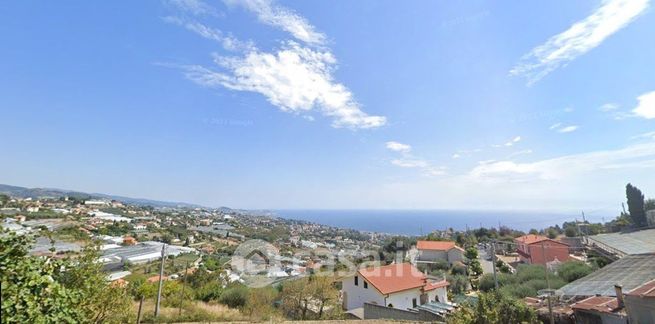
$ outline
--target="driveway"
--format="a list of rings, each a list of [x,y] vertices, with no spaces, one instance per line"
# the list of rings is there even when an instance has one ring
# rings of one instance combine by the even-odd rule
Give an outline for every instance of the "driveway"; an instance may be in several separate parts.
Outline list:
[[[486,259],[487,257],[487,252],[484,250],[480,249],[479,251],[478,249],[479,258],[483,271],[483,273],[493,273],[493,262]]]

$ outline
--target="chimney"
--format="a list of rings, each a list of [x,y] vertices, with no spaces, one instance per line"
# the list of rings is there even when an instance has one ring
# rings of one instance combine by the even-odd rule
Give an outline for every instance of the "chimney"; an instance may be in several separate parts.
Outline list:
[[[622,286],[618,284],[615,284],[614,289],[615,287],[615,290],[619,308],[623,308],[624,306],[624,299],[622,290]]]

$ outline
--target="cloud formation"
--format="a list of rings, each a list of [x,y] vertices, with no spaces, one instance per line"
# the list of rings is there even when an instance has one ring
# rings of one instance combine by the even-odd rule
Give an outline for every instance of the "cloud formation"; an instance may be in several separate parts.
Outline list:
[[[425,176],[438,176],[446,174],[446,168],[442,166],[436,166],[424,159],[416,157],[411,154],[412,147],[410,145],[394,141],[389,141],[385,143],[386,148],[394,152],[400,153],[402,157],[391,160],[391,164],[403,168],[419,168]]]
[[[607,103],[598,108],[600,111],[604,112],[608,112],[613,111],[619,108],[619,105],[615,103]]]
[[[177,8],[177,9],[190,14],[198,16],[206,15],[213,16],[219,16],[218,12],[215,8],[200,0],[168,0],[164,2],[166,3]]]
[[[655,118],[655,91],[654,91],[643,94],[637,98],[638,104],[636,108],[631,111],[637,116],[648,119],[652,119]]]
[[[405,153],[409,153],[411,150],[411,146],[407,144],[400,143],[395,141],[389,141],[387,142],[386,143],[386,148],[393,151]]]
[[[601,6],[586,18],[573,24],[569,29],[552,37],[543,44],[536,47],[522,58],[520,62],[510,70],[510,75],[523,76],[528,80],[528,85],[532,85],[551,72],[565,65],[598,46],[606,39],[630,23],[646,10],[649,4],[649,0],[604,0]]]
[[[655,167],[655,141],[643,144],[633,145],[621,149],[584,153],[565,156],[528,163],[517,163],[513,161],[500,161],[482,162],[470,171],[469,175],[476,179],[487,179],[519,181],[536,180],[554,180],[563,179],[569,176],[579,176],[587,172],[608,169],[639,168],[650,168]]]
[[[325,36],[317,31],[303,18],[291,10],[267,0],[249,0],[241,1],[227,0],[229,4],[240,5],[257,14],[260,21],[288,32],[296,38],[312,46],[307,46],[292,40],[283,42],[279,48],[268,51],[258,49],[253,42],[242,42],[230,34],[186,18],[172,17],[163,18],[167,22],[181,26],[205,38],[218,42],[225,50],[241,52],[239,56],[227,56],[219,54],[213,54],[215,66],[190,65],[180,66],[187,78],[200,85],[207,87],[220,87],[237,91],[247,91],[261,94],[273,105],[283,111],[300,115],[309,120],[314,120],[309,114],[314,111],[331,118],[333,127],[344,127],[354,129],[362,129],[379,127],[386,124],[386,117],[369,115],[363,111],[350,90],[344,85],[334,80],[333,73],[337,67],[337,60],[328,48],[314,45],[323,45]],[[206,5],[198,0],[180,0],[172,2],[182,11],[201,14],[207,11]]]
[[[271,26],[277,27],[291,34],[297,39],[307,43],[318,45],[324,44],[326,38],[324,34],[317,32],[314,27],[304,18],[297,14],[292,10],[276,4],[271,0],[224,0],[228,4],[241,6],[256,14],[260,21]]]
[[[559,122],[550,126],[549,129],[550,130],[556,131],[560,133],[568,133],[576,131],[579,127],[578,125],[570,125],[566,126]]]
[[[333,80],[332,73],[336,60],[330,52],[311,49],[291,41],[275,53],[271,53],[255,50],[249,52],[242,57],[215,56],[215,62],[220,70],[216,71],[200,66],[185,66],[185,76],[200,85],[212,87],[221,86],[232,90],[256,92],[264,95],[271,104],[286,112],[305,114],[317,108],[323,115],[333,118],[333,127],[364,128],[380,127],[386,123],[386,118],[382,116],[371,116],[362,111],[360,106],[355,100],[352,93],[344,85]]]
[[[236,38],[232,35],[223,33],[222,31],[208,26],[196,21],[182,19],[178,17],[169,16],[162,19],[166,22],[180,26],[199,35],[204,38],[215,41],[221,45],[225,50],[232,51],[249,51],[256,50],[254,43],[251,41],[242,41]]]

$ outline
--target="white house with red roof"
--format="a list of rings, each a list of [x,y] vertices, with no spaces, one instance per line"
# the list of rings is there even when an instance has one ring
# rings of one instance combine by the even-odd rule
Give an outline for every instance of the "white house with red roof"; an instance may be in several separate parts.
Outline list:
[[[440,260],[447,261],[451,265],[457,262],[463,261],[464,257],[464,249],[456,245],[455,242],[449,241],[427,241],[421,240],[417,242],[416,247],[418,251],[415,261],[417,263],[432,263],[437,262]]]
[[[447,299],[447,290],[448,282],[444,279],[436,279],[428,277],[408,262],[377,267],[361,269],[352,276],[342,279],[342,285],[343,307],[348,311],[363,307],[365,303],[405,310],[414,309],[418,306],[431,302],[449,303]]]

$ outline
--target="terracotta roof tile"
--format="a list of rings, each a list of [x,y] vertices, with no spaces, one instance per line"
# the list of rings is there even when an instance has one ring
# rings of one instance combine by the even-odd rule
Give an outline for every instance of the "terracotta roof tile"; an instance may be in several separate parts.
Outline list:
[[[515,240],[522,243],[529,244],[530,244],[543,241],[549,239],[545,236],[538,235],[532,234],[526,234],[528,235],[521,236],[516,238]]]
[[[417,249],[422,250],[433,250],[446,251],[456,247],[455,242],[449,241],[417,241]]]
[[[431,290],[449,285],[446,281],[430,282],[427,277],[411,264],[406,263],[400,264],[392,264],[385,266],[371,268],[361,269],[357,272],[367,281],[383,294],[387,294],[415,288],[422,288],[426,290]]]

